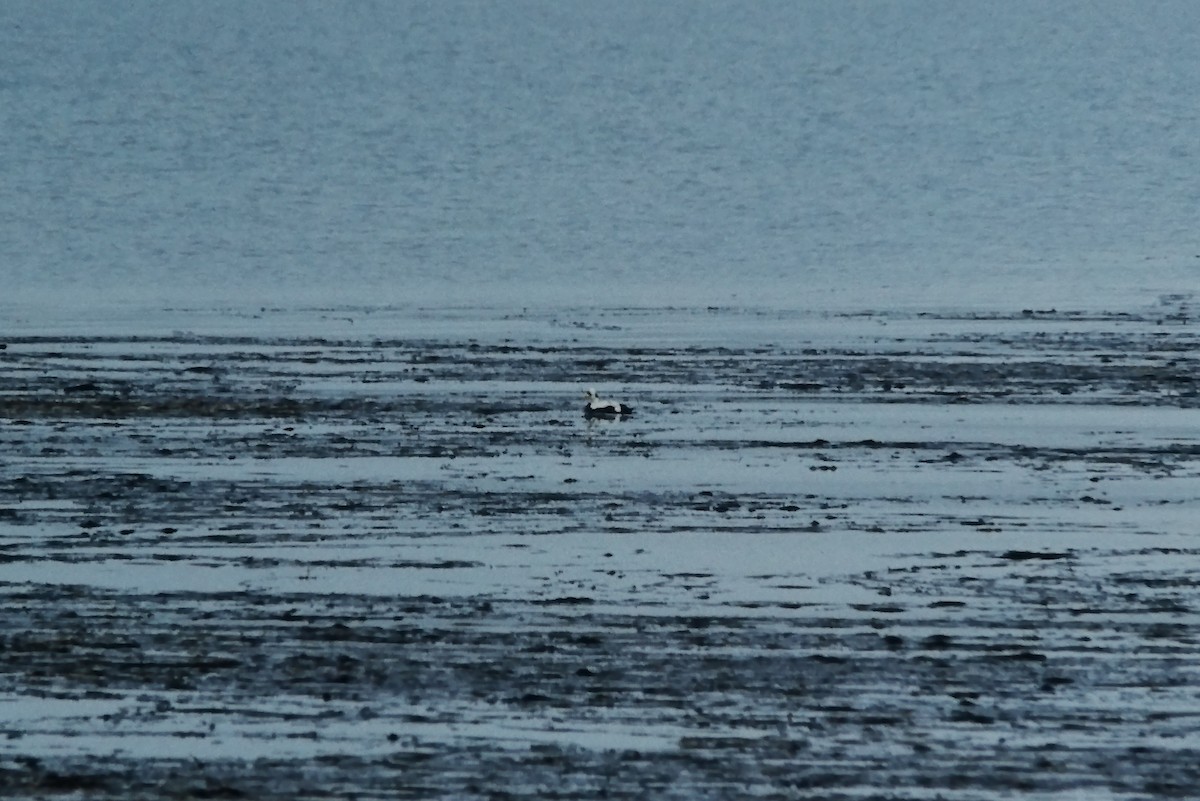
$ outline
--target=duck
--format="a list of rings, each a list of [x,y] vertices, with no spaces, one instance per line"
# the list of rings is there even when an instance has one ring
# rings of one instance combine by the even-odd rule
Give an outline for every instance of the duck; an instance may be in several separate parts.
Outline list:
[[[599,398],[594,388],[590,388],[584,393],[588,401],[584,408],[584,417],[589,418],[614,418],[633,415],[633,408],[627,404]]]

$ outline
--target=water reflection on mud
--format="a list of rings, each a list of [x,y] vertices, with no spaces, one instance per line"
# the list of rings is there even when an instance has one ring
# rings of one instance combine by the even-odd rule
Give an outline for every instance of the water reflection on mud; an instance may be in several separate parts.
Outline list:
[[[1195,621],[1200,447],[1195,441],[1197,336],[1169,311],[1154,315],[871,316],[837,321],[839,336],[784,343],[635,343],[612,324],[600,345],[583,329],[556,338],[11,335],[0,353],[0,737],[0,786],[6,797],[419,798],[827,798],[1048,797],[1081,789],[1100,797],[1187,797],[1200,780]],[[580,390],[614,386],[639,409],[630,421],[584,421]]]

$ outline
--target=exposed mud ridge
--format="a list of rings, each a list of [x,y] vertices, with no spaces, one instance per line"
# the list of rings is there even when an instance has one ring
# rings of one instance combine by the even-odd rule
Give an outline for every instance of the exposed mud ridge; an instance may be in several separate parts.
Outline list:
[[[1183,311],[1085,316],[1033,310],[1005,316],[863,316],[860,334],[769,345],[598,344],[620,327],[576,328],[552,341],[214,336],[9,336],[0,354],[0,796],[7,798],[819,799],[1192,798],[1200,784],[1200,505],[1196,340]],[[639,410],[629,421],[585,422],[581,390],[591,385],[622,390]]]

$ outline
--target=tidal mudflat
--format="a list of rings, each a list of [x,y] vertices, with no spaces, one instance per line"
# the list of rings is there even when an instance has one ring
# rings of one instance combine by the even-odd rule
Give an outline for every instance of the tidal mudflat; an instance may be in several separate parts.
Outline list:
[[[1187,298],[1166,298],[1158,307],[1127,312],[772,314],[723,310],[618,310],[581,320],[525,314],[480,321],[454,314],[371,311],[195,317],[178,327],[16,325],[0,337],[0,793],[6,798],[595,798],[936,799],[1193,797],[1200,780],[1200,474],[1198,345]],[[630,420],[585,421],[582,392],[590,385],[636,405]]]

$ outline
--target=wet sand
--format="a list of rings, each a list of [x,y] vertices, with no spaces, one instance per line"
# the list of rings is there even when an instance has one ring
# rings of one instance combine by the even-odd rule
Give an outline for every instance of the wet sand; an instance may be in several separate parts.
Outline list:
[[[1186,297],[1150,310],[1100,314],[1057,312],[763,316],[719,310],[612,313],[581,321],[529,315],[475,324],[450,315],[414,321],[357,312],[278,324],[271,314],[169,333],[14,329],[0,351],[0,793],[6,798],[737,798],[1189,798],[1200,784],[1200,645],[1197,640],[1200,490],[1198,342]],[[635,404],[631,420],[584,421],[582,391],[590,385]]]

